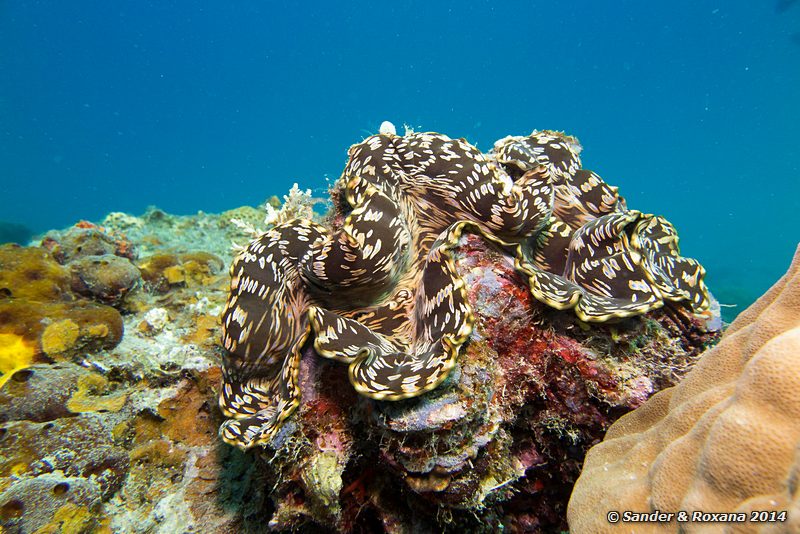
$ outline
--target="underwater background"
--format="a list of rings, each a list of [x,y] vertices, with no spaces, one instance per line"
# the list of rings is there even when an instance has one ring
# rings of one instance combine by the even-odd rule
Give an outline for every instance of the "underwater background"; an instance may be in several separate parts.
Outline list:
[[[295,3],[238,2],[232,6],[192,2],[96,1],[64,2],[0,1],[0,241],[20,239],[84,219],[98,221],[111,210],[140,214],[151,204],[171,213],[217,212],[284,194],[296,182],[321,196],[343,168],[348,146],[377,131],[382,120],[467,139],[486,152],[497,138],[543,129],[563,130],[581,139],[584,165],[618,187],[632,207],[666,216],[679,230],[683,255],[698,258],[708,270],[708,285],[733,316],[783,274],[800,237],[800,3],[788,0],[634,2],[511,2]]]

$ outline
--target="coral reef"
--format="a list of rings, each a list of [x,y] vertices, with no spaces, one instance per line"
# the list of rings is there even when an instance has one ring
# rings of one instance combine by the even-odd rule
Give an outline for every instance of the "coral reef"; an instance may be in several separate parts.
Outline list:
[[[611,524],[606,520],[609,509],[648,513],[658,510],[668,512],[743,513],[747,520],[712,524],[690,521],[676,524],[676,517],[660,523],[636,524],[636,532],[699,532],[723,530],[731,532],[800,532],[800,455],[800,402],[797,394],[800,389],[800,247],[785,276],[734,321],[717,346],[707,351],[686,378],[677,387],[665,389],[611,426],[604,441],[589,451],[585,466],[569,505],[569,523],[572,533],[631,531],[632,524]],[[776,513],[777,522],[754,522],[749,515],[754,511]]]
[[[167,530],[233,532],[249,522],[244,515],[269,514],[259,508],[264,504],[263,488],[253,459],[220,444],[215,433],[222,416],[215,410],[213,385],[219,381],[219,368],[205,361],[206,369],[177,373],[166,379],[158,368],[138,359],[143,376],[121,379],[122,369],[114,365],[114,359],[100,353],[91,359],[94,366],[108,369],[104,375],[70,363],[32,366],[0,390],[0,401],[5,405],[0,428],[0,525],[9,532],[87,532],[95,530],[121,532],[163,532]],[[63,509],[68,503],[78,508],[81,528],[72,525],[77,517],[65,518]],[[125,352],[134,362],[140,357],[139,352]]]
[[[122,231],[83,222],[65,231],[49,233],[41,247],[0,246],[0,381],[0,529],[4,532],[131,532],[198,531],[233,532],[250,529],[271,512],[257,460],[221,444],[216,432],[223,419],[216,405],[216,384],[220,381],[218,317],[227,294],[221,259],[207,252],[176,252],[184,245],[180,228],[222,227],[222,215],[204,217],[204,222],[162,214],[153,221],[119,214],[107,218],[116,224],[131,224],[138,238],[157,235],[164,239],[158,245],[147,239],[145,244],[121,237]],[[145,282],[129,256],[117,255],[122,250],[142,250],[149,255],[137,262],[152,277]],[[230,259],[230,239],[242,235],[228,231],[216,234]],[[65,265],[56,262],[49,250],[55,250]]]
[[[434,133],[380,134],[351,147],[347,164],[334,193],[337,209],[327,227],[304,218],[280,223],[250,243],[233,261],[230,297],[223,315],[223,344],[227,350],[220,404],[228,419],[220,430],[224,440],[243,449],[268,443],[301,402],[298,375],[303,343],[312,336],[317,355],[348,363],[350,380],[360,394],[379,400],[401,400],[433,390],[450,375],[462,345],[471,337],[476,311],[467,301],[467,287],[453,266],[453,253],[464,231],[474,232],[515,253],[515,265],[527,277],[532,295],[557,310],[572,309],[582,321],[602,322],[642,314],[671,302],[685,301],[697,313],[705,311],[711,303],[703,281],[704,270],[696,261],[679,256],[677,231],[663,218],[627,209],[617,192],[594,173],[581,169],[577,139],[547,131],[499,140],[489,156],[465,142]]]

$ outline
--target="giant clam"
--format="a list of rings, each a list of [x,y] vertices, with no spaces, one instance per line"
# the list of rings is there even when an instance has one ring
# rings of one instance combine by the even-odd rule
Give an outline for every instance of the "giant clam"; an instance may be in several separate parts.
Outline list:
[[[540,301],[559,310],[571,309],[584,322],[599,322],[643,314],[670,301],[683,301],[697,313],[710,306],[701,264],[679,255],[677,231],[664,218],[628,209],[616,190],[593,172],[582,169],[577,139],[552,131],[534,131],[530,136],[502,138],[487,155],[465,141],[434,133],[411,133],[401,137],[389,131],[370,137],[350,148],[347,166],[335,187],[343,198],[343,223],[324,226],[305,219],[278,224],[255,240],[236,257],[231,268],[231,291],[222,319],[225,356],[219,403],[227,419],[220,431],[223,440],[244,449],[268,443],[301,402],[298,370],[303,346],[311,336],[316,354],[349,364],[349,380],[360,394],[378,400],[396,400],[417,396],[438,386],[454,367],[460,349],[472,333],[474,317],[451,255],[464,231],[477,233],[515,257],[515,267],[529,279],[531,293]]]

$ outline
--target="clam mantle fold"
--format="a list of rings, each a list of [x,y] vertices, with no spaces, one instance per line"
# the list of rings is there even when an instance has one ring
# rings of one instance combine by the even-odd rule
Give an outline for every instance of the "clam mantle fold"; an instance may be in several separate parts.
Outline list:
[[[462,139],[452,139],[437,133],[385,134],[372,136],[350,148],[348,164],[333,190],[337,210],[326,227],[304,219],[277,225],[249,244],[232,262],[230,295],[222,319],[225,356],[220,404],[227,419],[220,429],[223,440],[242,448],[268,443],[300,403],[299,364],[303,346],[311,335],[318,355],[348,363],[350,381],[360,394],[379,400],[395,400],[417,396],[438,386],[454,367],[459,350],[472,333],[474,317],[450,253],[465,231],[479,234],[515,258],[515,268],[527,277],[534,298],[557,309],[572,309],[582,321],[599,322],[645,313],[670,301],[683,301],[697,313],[710,306],[701,264],[679,255],[677,233],[668,220],[628,209],[616,188],[608,185],[594,173],[581,168],[577,139],[554,131],[534,132],[528,137],[505,137],[486,155]]]

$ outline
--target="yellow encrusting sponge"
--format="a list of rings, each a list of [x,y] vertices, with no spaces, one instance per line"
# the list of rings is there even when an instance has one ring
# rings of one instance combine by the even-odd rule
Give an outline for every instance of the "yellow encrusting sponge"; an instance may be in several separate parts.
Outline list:
[[[29,366],[33,363],[36,350],[33,346],[25,342],[21,336],[14,334],[0,333],[0,388],[2,388],[12,375],[17,371],[25,368]]]

